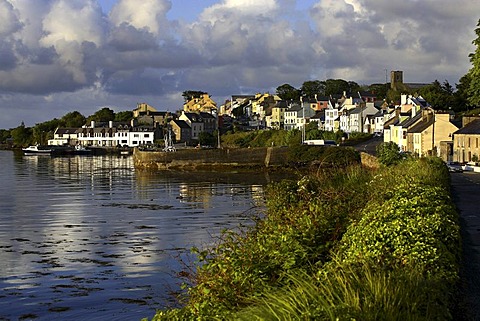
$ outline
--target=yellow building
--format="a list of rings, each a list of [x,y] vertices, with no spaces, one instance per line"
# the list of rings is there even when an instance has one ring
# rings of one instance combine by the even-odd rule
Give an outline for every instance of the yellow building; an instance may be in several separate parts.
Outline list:
[[[480,157],[480,119],[477,119],[470,122],[460,129],[453,133],[453,161],[464,162],[469,162],[473,161],[478,162]]]
[[[192,112],[196,113],[203,112],[211,113],[211,114],[216,112],[217,108],[216,102],[213,101],[208,94],[204,93],[206,94],[201,94],[200,96],[192,97],[183,105],[183,110],[186,112]]]

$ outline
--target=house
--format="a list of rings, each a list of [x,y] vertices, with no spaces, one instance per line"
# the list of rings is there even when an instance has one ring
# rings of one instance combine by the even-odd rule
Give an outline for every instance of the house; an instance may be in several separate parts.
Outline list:
[[[480,118],[475,119],[469,119],[468,122],[463,122],[467,124],[453,133],[453,155],[452,160],[463,163],[466,162],[478,162],[480,157]]]
[[[285,115],[284,129],[287,130],[292,130],[296,128],[297,128],[297,120],[299,117],[299,113],[301,114],[302,110],[303,110],[300,104],[296,103],[291,103],[286,111],[285,109],[284,117]]]
[[[322,111],[316,111],[315,116],[314,114],[311,118],[310,116],[310,122],[317,122],[318,124],[318,129],[320,130],[324,130],[325,120],[325,110],[320,110]]]
[[[201,112],[200,111],[199,115],[204,124],[204,132],[206,132],[212,134],[217,130],[218,126],[217,122],[217,118],[213,115],[209,113]]]
[[[60,146],[67,145],[73,146],[77,144],[78,135],[77,132],[78,128],[61,128],[59,127],[55,130],[53,139],[48,140],[48,145]]]
[[[81,128],[77,129],[78,143],[83,146],[106,147],[115,147],[120,146],[137,147],[147,145],[153,145],[158,135],[158,127],[144,126],[138,126],[134,127],[127,123],[118,123],[114,124],[111,120],[108,124],[96,124],[93,120],[89,126],[86,125]]]
[[[210,114],[216,113],[217,109],[217,108],[216,104],[207,93],[206,93],[196,96],[192,96],[183,106],[183,111],[184,111],[188,113],[196,113],[203,112],[212,113]]]
[[[185,121],[183,120],[171,120],[169,124],[173,132],[175,142],[184,142],[188,143],[192,140],[191,129],[190,125]]]
[[[339,110],[330,105],[326,110],[325,108],[325,117],[324,130],[329,131],[335,131],[339,130],[340,126]]]
[[[193,140],[197,140],[199,139],[199,135],[200,133],[205,131],[205,126],[202,118],[200,114],[182,111],[182,114],[180,115],[179,120],[183,120],[184,121],[190,126],[191,130],[191,139]]]
[[[267,128],[278,129],[283,129],[285,124],[285,112],[288,108],[288,103],[284,100],[280,100],[282,101],[278,101],[271,111],[271,115],[267,116],[266,117],[265,122],[266,120],[266,126]]]
[[[231,100],[227,100],[221,107],[220,105],[220,115],[225,115],[232,116],[236,114],[240,114],[238,109],[237,112],[233,112],[238,108],[242,108],[241,113],[241,114],[245,114],[244,106],[250,102],[251,100],[255,99],[255,95],[231,95]]]
[[[135,123],[133,124],[134,126],[143,124],[147,124],[154,127],[154,124],[159,124],[164,125],[168,123],[172,119],[176,116],[174,114],[168,111],[158,111],[153,107],[145,103],[138,103],[136,108],[133,111],[133,115]]]

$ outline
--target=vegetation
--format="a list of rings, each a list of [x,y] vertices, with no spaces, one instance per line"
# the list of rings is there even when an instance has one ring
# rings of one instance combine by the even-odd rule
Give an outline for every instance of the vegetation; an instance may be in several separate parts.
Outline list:
[[[152,320],[379,320],[444,320],[452,318],[451,311],[458,274],[461,245],[456,211],[449,194],[449,178],[447,169],[440,159],[406,159],[395,165],[382,167],[376,171],[369,171],[357,166],[349,166],[306,176],[297,181],[285,181],[269,186],[266,215],[250,228],[245,228],[242,233],[225,232],[221,242],[214,248],[195,250],[199,260],[196,272],[187,284],[182,308],[159,311]]]
[[[402,156],[400,152],[399,145],[394,142],[383,142],[376,146],[376,148],[377,156],[380,163],[386,166],[390,166],[391,165],[396,164],[401,161],[403,157]]]
[[[480,18],[477,24],[477,28],[475,30],[477,37],[473,42],[476,47],[475,52],[470,55],[470,60],[472,64],[472,67],[467,74],[469,79],[468,94],[468,100],[471,105],[476,107],[480,107]]]
[[[39,123],[32,127],[26,127],[23,121],[18,127],[7,130],[0,130],[0,143],[4,143],[11,137],[13,146],[19,147],[23,147],[34,144],[47,144],[48,140],[53,138],[55,130],[59,127],[72,128],[78,128],[82,126],[87,122],[94,121],[98,122],[117,121],[128,121],[133,118],[133,112],[129,111],[125,111],[117,113],[110,109],[105,107],[95,113],[87,118],[77,111],[69,112],[59,119],[55,118],[51,120]]]

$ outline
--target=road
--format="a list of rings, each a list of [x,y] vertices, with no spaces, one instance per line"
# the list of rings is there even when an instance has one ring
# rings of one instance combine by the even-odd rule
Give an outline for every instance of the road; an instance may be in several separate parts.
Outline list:
[[[361,152],[365,152],[372,155],[376,155],[376,146],[383,142],[383,137],[373,137],[367,141],[357,144],[353,146],[357,151]]]
[[[454,201],[459,211],[463,243],[463,261],[461,275],[461,282],[464,300],[464,304],[459,307],[462,315],[462,320],[480,320],[480,173],[468,172],[462,173],[451,173],[451,189]]]

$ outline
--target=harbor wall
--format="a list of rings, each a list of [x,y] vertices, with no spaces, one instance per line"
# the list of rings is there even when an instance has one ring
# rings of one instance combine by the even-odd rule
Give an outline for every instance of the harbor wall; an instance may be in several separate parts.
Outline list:
[[[135,149],[133,154],[135,168],[164,170],[171,169],[200,169],[223,168],[267,168],[282,167],[287,165],[287,158],[288,148],[276,147],[262,147],[258,148],[237,148],[215,149],[192,149],[178,150],[174,152],[148,151],[142,151]]]

